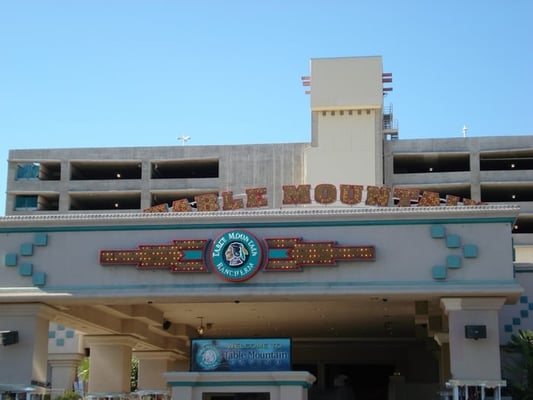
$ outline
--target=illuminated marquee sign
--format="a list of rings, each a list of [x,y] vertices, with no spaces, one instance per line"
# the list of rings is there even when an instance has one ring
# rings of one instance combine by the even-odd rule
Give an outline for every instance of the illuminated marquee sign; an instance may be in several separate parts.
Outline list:
[[[418,206],[422,207],[455,206],[460,204],[467,205],[479,205],[484,203],[452,195],[446,195],[445,199],[441,199],[439,193],[411,188],[406,188],[381,186],[370,186],[342,184],[338,188],[332,184],[319,184],[312,190],[311,185],[286,185],[282,187],[283,196],[282,204],[286,206],[295,205],[305,205],[315,203],[320,205],[326,205],[338,202],[343,205],[352,206],[360,205],[386,207],[393,203],[399,207],[407,207]],[[195,196],[194,201],[196,207],[192,206],[188,199],[180,199],[173,201],[170,208],[165,202],[143,210],[148,213],[169,212],[190,212],[194,211],[209,212],[224,210],[236,210],[246,208],[258,208],[268,206],[267,191],[265,187],[245,189],[246,199],[234,197],[233,192],[229,191],[220,193],[208,193]]]
[[[334,266],[339,261],[375,261],[375,246],[338,246],[333,241],[305,241],[300,238],[267,238],[260,242],[253,234],[244,230],[232,230],[219,235],[210,244],[208,239],[186,240],[174,240],[169,244],[139,245],[137,249],[114,250],[101,250],[99,256],[100,265],[134,265],[139,269],[167,269],[173,272],[213,272],[225,280],[232,282],[240,282],[250,279],[259,271],[301,271],[304,266]]]
[[[291,371],[291,342],[289,338],[264,338],[262,339],[191,339],[191,371],[196,372],[204,372],[227,371],[239,372],[248,371]]]

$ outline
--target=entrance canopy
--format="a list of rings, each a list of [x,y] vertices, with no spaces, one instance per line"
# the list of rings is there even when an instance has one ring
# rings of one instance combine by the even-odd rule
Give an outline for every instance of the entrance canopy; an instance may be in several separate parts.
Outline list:
[[[3,262],[0,268],[0,303],[39,303],[45,306],[51,320],[87,334],[129,335],[136,341],[135,350],[170,350],[186,358],[188,354],[188,339],[192,337],[286,337],[303,341],[324,338],[347,339],[394,340],[414,337],[421,322],[440,312],[442,297],[498,297],[514,303],[523,291],[513,277],[511,227],[518,214],[517,206],[477,206],[393,208],[309,208],[149,214],[106,214],[3,217],[0,221],[0,246]]]

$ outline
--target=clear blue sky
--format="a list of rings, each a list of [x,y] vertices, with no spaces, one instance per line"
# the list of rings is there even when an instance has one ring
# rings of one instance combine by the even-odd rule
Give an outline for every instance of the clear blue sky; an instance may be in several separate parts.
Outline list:
[[[311,141],[309,101],[299,77],[308,75],[310,58],[381,55],[385,72],[393,72],[393,91],[385,100],[393,104],[402,139],[461,136],[462,126],[468,125],[468,136],[518,135],[533,134],[533,113],[531,99],[533,88],[533,0],[362,1],[274,0],[267,1],[95,0],[0,0],[0,128],[2,145],[0,155],[0,213],[4,212],[8,149],[34,148],[180,145],[177,136],[190,135],[189,145]]]

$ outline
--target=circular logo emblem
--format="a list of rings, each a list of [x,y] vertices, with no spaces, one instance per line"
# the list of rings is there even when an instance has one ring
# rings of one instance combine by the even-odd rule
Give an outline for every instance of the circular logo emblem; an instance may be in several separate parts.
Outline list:
[[[257,239],[248,232],[240,230],[236,230],[225,233],[217,238],[213,243],[211,248],[210,259],[214,272],[226,280],[234,282],[244,281],[251,278],[260,269],[262,257],[261,247]]]
[[[210,345],[206,345],[197,353],[197,357],[196,361],[201,368],[205,370],[214,370],[220,365],[221,361],[221,356],[217,348]]]

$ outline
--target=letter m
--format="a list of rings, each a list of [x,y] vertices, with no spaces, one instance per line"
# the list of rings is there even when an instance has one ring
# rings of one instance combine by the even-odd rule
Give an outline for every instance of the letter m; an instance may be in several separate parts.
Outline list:
[[[283,191],[283,204],[307,204],[311,203],[310,191],[311,185],[285,185],[282,187]]]

